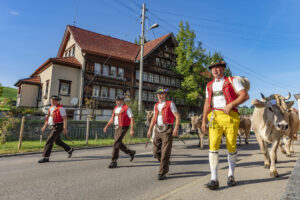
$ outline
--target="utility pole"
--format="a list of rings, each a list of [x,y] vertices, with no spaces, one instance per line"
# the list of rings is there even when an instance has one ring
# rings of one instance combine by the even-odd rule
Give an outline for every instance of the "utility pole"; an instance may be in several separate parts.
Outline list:
[[[141,42],[140,46],[141,44],[140,56],[141,54],[140,61],[140,66],[139,83],[139,92],[138,107],[138,111],[141,112],[142,110],[142,94],[143,78],[143,62],[144,46],[144,36],[145,16],[145,12],[146,8],[145,7],[145,2],[142,7],[142,24],[141,41],[139,42]]]

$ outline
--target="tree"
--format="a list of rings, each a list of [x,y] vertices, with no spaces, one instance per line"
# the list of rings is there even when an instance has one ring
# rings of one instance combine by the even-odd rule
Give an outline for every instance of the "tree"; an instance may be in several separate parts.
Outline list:
[[[193,30],[191,30],[188,22],[184,23],[181,21],[179,25],[180,30],[176,37],[178,44],[175,50],[177,57],[177,65],[175,69],[176,72],[184,77],[184,81],[182,83],[181,88],[170,94],[176,97],[185,100],[185,105],[190,106],[198,106],[202,107],[205,99],[205,87],[206,83],[210,80],[210,75],[205,67],[208,61],[207,56],[205,53],[206,50],[202,48],[202,43],[199,42],[197,46],[195,40],[196,36]]]
[[[3,92],[3,88],[0,82],[0,98],[2,96]]]
[[[134,99],[132,100],[131,101],[126,103],[130,107],[132,111],[134,116],[136,126],[137,125],[141,125],[139,124],[143,123],[144,118],[145,114],[145,112],[139,112],[138,109],[138,100]],[[144,110],[144,105],[142,105],[142,109],[140,110],[144,111],[145,109]]]

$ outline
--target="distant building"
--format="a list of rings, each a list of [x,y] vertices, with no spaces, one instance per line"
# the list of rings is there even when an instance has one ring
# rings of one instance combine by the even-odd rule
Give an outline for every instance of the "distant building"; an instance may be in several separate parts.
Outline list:
[[[124,94],[127,100],[138,97],[139,74],[140,46],[136,44],[86,30],[73,26],[67,26],[56,58],[50,58],[33,72],[29,78],[19,80],[15,85],[19,88],[17,99],[17,106],[24,107],[32,107],[39,108],[46,112],[50,105],[50,96],[55,95],[59,95],[62,99],[62,104],[66,107],[69,118],[78,119],[86,119],[88,112],[85,108],[85,98],[92,98],[97,100],[98,104],[95,112],[98,120],[107,120],[111,114],[115,104],[114,100],[116,95],[120,94]],[[170,33],[161,37],[146,43],[144,47],[144,61],[143,88],[142,99],[146,109],[153,109],[154,103],[157,101],[155,91],[157,87],[162,85],[171,89],[175,89],[181,87],[182,77],[171,70],[176,67],[176,59],[175,48],[177,44],[174,34]],[[184,105],[184,101],[170,97],[180,108]]]

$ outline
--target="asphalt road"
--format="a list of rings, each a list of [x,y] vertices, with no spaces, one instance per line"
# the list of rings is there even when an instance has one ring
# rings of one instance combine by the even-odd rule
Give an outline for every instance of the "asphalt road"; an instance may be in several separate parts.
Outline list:
[[[114,169],[107,168],[110,162],[111,154],[111,147],[100,148],[81,150],[75,150],[72,158],[68,159],[66,152],[56,152],[52,153],[49,163],[38,164],[37,162],[40,158],[40,155],[36,155],[17,156],[0,158],[0,199],[3,200],[9,199],[13,200],[20,199],[26,199],[30,200],[41,199],[49,200],[72,199],[77,200],[90,199],[101,199],[105,200],[114,199],[163,199],[167,198],[172,199],[200,199],[197,196],[197,187],[203,189],[202,185],[209,180],[208,150],[207,141],[205,143],[205,150],[198,150],[196,140],[188,140],[185,145],[179,141],[174,142],[172,151],[171,164],[168,179],[161,181],[157,181],[157,176],[159,164],[152,156],[152,147],[151,143],[146,150],[144,144],[134,145],[130,147],[138,152],[133,162],[129,162],[129,157],[121,151],[118,163],[118,168]],[[256,164],[263,165],[262,156],[257,156],[259,151],[258,145],[252,135],[249,146],[244,144],[239,148],[239,162],[252,158]],[[220,153],[220,167],[227,171],[227,158],[225,145],[222,145]],[[187,189],[193,188],[196,184],[200,185],[186,194]],[[225,180],[221,182],[221,188],[225,189]],[[222,172],[220,178],[226,179],[226,173],[222,178]],[[207,198],[212,195],[209,190]],[[193,198],[188,196],[188,194],[194,194]],[[287,178],[284,179],[286,185]],[[261,171],[265,170],[261,167]]]

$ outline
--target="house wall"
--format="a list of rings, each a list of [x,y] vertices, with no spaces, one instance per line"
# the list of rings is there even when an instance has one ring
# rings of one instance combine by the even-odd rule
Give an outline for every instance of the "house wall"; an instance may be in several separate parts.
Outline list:
[[[68,49],[75,44],[75,57],[83,66],[84,56],[83,58],[81,49],[74,39],[73,35],[71,34],[65,49],[66,50]]]
[[[25,107],[36,107],[37,105],[37,100],[38,96],[39,86],[30,84],[22,84],[21,87],[21,92],[19,96],[18,97],[18,105],[16,106]]]
[[[70,106],[73,107],[70,102],[73,97],[79,97],[80,76],[80,69],[73,68],[55,64],[53,66],[51,83],[50,86],[49,94],[50,96],[54,95],[58,95],[62,98],[61,103],[66,107]],[[59,95],[59,87],[60,79],[64,80],[71,81],[71,87],[70,94],[69,96],[65,96]]]
[[[41,101],[39,103],[39,107],[44,107],[42,106],[50,105],[50,91],[52,79],[53,65],[51,64],[47,69],[40,73],[40,78],[42,86],[42,94]],[[46,81],[49,80],[48,96],[47,94],[46,96]]]

